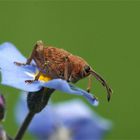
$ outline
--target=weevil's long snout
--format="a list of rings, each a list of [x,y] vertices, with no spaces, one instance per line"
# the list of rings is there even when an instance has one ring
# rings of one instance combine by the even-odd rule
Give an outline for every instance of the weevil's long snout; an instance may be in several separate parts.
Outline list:
[[[94,76],[106,89],[107,91],[107,99],[109,102],[111,97],[112,91],[112,90],[108,85],[107,83],[99,74],[92,70],[90,70],[90,74]]]

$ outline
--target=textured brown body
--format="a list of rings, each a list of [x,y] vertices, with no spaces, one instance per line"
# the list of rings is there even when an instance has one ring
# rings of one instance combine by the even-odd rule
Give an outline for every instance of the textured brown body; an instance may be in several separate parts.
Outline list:
[[[34,80],[28,80],[24,81],[27,83],[31,83],[39,79],[39,78],[42,73],[47,76],[48,76],[53,79],[60,78],[68,81],[74,83],[81,79],[86,77],[89,76],[89,79],[87,91],[89,92],[91,88],[91,76],[93,76],[106,88],[107,92],[107,98],[109,102],[111,95],[112,91],[105,80],[96,72],[91,68],[85,60],[78,56],[72,54],[62,49],[49,46],[45,47],[45,46],[42,41],[37,41],[32,52],[32,53],[29,58],[28,58],[26,63],[23,63],[15,62],[16,65],[28,65],[30,64],[32,60],[34,60],[39,70],[39,72],[35,78]]]
[[[88,65],[86,61],[80,57],[73,55],[70,53],[62,49],[57,48],[49,46],[44,48],[42,54],[37,51],[35,51],[34,58],[33,58],[38,66],[40,68],[41,68],[43,73],[52,78],[58,78],[65,79],[64,75],[66,68],[66,62],[67,64],[67,72],[68,78],[67,80],[71,82],[76,82],[81,79],[89,75],[88,73],[87,75],[83,72],[85,71],[81,72],[86,64],[87,65]],[[43,65],[46,64],[45,66]]]

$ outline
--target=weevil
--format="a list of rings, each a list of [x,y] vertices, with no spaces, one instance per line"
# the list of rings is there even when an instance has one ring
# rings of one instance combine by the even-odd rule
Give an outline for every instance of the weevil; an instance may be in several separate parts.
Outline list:
[[[93,69],[84,59],[78,56],[74,55],[63,49],[58,48],[51,46],[45,46],[43,42],[41,41],[37,41],[37,42],[34,46],[34,48],[29,58],[28,58],[26,63],[14,62],[15,64],[19,66],[24,65],[29,65],[33,59],[39,69],[39,73],[36,75],[34,80],[28,80],[28,79],[24,82],[29,83],[31,83],[39,79],[40,75],[43,74],[53,79],[61,78],[62,79],[67,81],[68,82],[76,83],[78,81],[86,77],[89,77],[87,91],[90,92],[91,86],[91,76],[95,77],[106,89],[107,91],[107,97],[108,101],[110,100],[112,91],[105,80],[96,72]]]

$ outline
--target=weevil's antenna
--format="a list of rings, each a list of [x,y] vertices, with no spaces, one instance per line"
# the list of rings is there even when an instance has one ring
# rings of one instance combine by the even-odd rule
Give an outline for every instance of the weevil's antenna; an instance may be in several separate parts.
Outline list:
[[[90,74],[94,76],[106,89],[107,91],[107,99],[109,102],[111,97],[112,91],[112,90],[108,85],[106,81],[96,72],[94,70],[90,70]]]

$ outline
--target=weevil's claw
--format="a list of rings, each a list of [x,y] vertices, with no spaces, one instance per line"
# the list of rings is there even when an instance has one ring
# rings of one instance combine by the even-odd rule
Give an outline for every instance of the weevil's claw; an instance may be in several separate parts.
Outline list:
[[[26,80],[25,83],[30,84],[34,82],[34,80]]]
[[[20,66],[25,66],[26,64],[25,63],[15,62],[14,63],[15,65]]]

